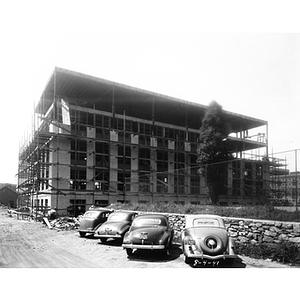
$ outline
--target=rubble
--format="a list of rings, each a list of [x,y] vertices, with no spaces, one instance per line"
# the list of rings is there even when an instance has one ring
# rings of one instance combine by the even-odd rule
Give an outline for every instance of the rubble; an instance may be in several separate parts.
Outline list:
[[[82,219],[83,215],[79,215],[78,217],[73,217],[65,216],[59,217],[53,220],[49,220],[49,219],[39,212],[33,210],[29,207],[20,207],[22,208],[14,209],[8,209],[7,212],[9,216],[17,219],[21,219],[23,220],[25,219],[29,221],[34,220],[44,221],[47,226],[51,229],[54,228],[60,230],[76,230],[79,228],[80,220]]]
[[[60,217],[56,219],[50,221],[50,223],[51,227],[60,230],[76,230],[79,228],[80,220],[82,219],[83,215],[79,215],[78,217]]]
[[[25,218],[26,220],[41,219],[43,216],[43,214],[29,207],[26,206],[15,209],[8,209],[7,212],[9,216],[15,218],[24,220]]]

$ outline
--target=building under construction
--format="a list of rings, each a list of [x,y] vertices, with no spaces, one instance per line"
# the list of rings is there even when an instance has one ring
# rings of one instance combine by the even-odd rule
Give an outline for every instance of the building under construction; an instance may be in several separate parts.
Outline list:
[[[24,140],[19,151],[18,188],[20,193],[27,196],[32,206],[56,208],[60,214],[66,214],[69,208],[83,212],[92,205],[100,205],[105,206],[111,203],[127,201],[148,202],[158,201],[180,203],[205,204],[210,202],[206,192],[204,181],[198,173],[196,148],[199,131],[207,106],[201,105],[76,72],[56,67],[49,80],[35,108],[32,132]],[[232,131],[225,142],[236,158],[228,164],[228,175],[226,191],[220,198],[220,204],[262,204],[269,195],[269,171],[267,135],[268,131],[267,121],[224,111],[226,120],[231,125]]]

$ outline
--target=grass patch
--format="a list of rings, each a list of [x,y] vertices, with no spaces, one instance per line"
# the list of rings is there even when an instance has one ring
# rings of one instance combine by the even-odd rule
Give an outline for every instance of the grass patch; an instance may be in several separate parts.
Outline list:
[[[253,219],[270,220],[277,221],[296,222],[300,222],[300,212],[290,212],[278,209],[275,209],[272,205],[260,206],[234,206],[230,207],[207,205],[194,205],[190,204],[180,205],[172,203],[166,203],[156,202],[149,204],[137,203],[131,202],[121,204],[114,204],[111,206],[121,209],[134,210],[138,211],[159,212],[165,213],[186,214],[214,214],[219,215],[223,217],[227,217],[246,218]]]

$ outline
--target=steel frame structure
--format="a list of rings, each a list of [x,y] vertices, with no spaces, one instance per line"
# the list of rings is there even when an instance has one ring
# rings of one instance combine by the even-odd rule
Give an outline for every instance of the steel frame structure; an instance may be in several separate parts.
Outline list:
[[[80,73],[56,67],[51,76],[34,111],[34,120],[31,134],[25,139],[19,151],[18,187],[20,192],[29,198],[32,206],[47,206],[58,209],[63,215],[69,206],[86,209],[91,204],[105,205],[119,201],[133,201],[146,202],[157,201],[181,203],[209,203],[202,180],[197,172],[196,155],[197,139],[201,122],[207,107],[202,105],[140,89]],[[225,111],[225,119],[231,124],[232,132],[224,142],[235,155],[235,159],[228,166],[228,192],[220,198],[223,204],[263,204],[269,195],[270,165],[266,159],[268,155],[268,125],[267,121],[257,119]]]

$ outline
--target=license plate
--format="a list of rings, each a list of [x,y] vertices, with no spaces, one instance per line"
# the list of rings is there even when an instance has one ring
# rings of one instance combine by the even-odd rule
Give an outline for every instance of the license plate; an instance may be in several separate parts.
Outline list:
[[[140,234],[140,239],[142,240],[147,239],[148,235],[147,237],[148,233],[144,232],[143,232],[141,233]]]
[[[219,265],[219,261],[218,260],[214,261],[216,260],[209,261],[211,260],[200,260],[196,259],[194,262],[194,266],[199,265],[208,265],[215,266]]]

